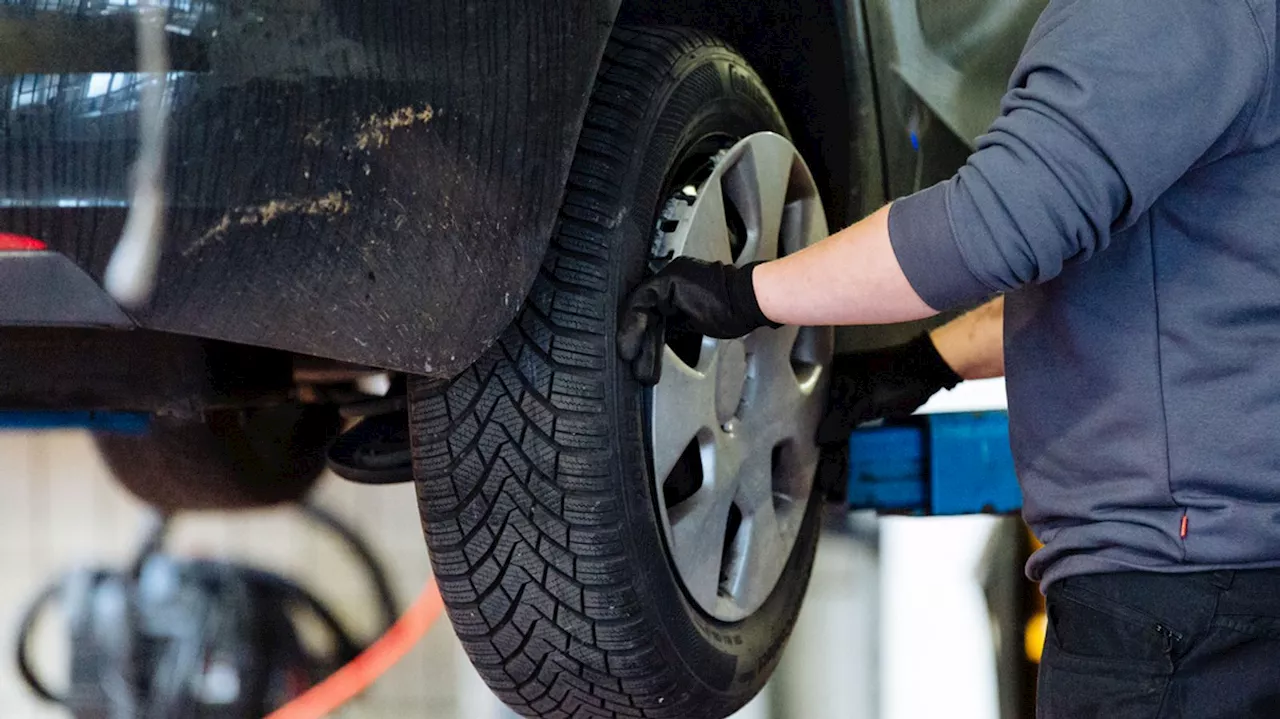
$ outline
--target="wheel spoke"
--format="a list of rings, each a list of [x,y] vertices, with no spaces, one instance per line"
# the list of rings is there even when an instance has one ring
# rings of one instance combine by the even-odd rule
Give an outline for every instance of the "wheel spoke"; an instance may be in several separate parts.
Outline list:
[[[725,202],[721,183],[713,179],[703,185],[691,210],[689,219],[681,224],[667,240],[667,248],[679,256],[687,256],[708,261],[731,262],[728,224],[726,219]]]
[[[687,590],[697,602],[705,606],[711,606],[717,601],[726,532],[733,493],[720,491],[713,485],[706,486],[691,498],[668,510],[671,525],[673,558],[685,582]]]
[[[774,494],[783,494],[790,503],[802,504],[810,495],[819,457],[815,439],[822,408],[821,403],[811,399],[804,402],[793,402],[786,411],[787,421],[777,421],[771,413],[744,417],[741,423],[744,438],[749,437],[750,451],[743,461],[742,499],[744,511],[752,511],[757,507],[773,502]],[[775,449],[779,449],[779,476],[775,477]],[[773,407],[786,406],[779,402]]]
[[[790,145],[779,137],[777,142],[763,142],[752,147],[751,158],[754,166],[760,205],[760,240],[755,259],[760,260],[773,259],[779,257],[779,244],[787,192],[794,160],[794,151]]]
[[[758,606],[773,587],[787,558],[791,544],[784,540],[771,501],[744,520],[743,530],[745,537],[740,536],[739,547],[742,553],[729,575],[727,588],[735,603],[744,606]]]
[[[737,496],[739,506],[748,517],[767,507],[772,508],[772,449],[774,445],[763,437],[749,436],[743,442],[750,446],[750,451],[741,463],[737,478],[738,489]]]
[[[788,325],[776,329],[766,328],[752,333],[745,341],[747,354],[751,357],[752,365],[771,378],[782,377],[791,371],[791,362],[794,349],[800,334],[800,327]]]
[[[830,327],[804,327],[799,330],[792,353],[792,360],[799,363],[796,376],[802,393],[807,396],[815,392],[824,378],[824,370],[822,363],[832,356],[834,349],[834,334]]]
[[[760,142],[752,144],[724,174],[725,192],[742,214],[748,231],[747,243],[738,259],[738,264],[776,258],[794,152],[789,143],[779,137],[762,137]]]
[[[783,254],[794,253],[827,237],[828,228],[824,211],[819,198],[816,194],[793,199],[785,208],[783,215],[783,225],[780,233],[782,240],[781,250]]]
[[[745,340],[748,359],[747,380],[743,397],[742,424],[750,428],[757,440],[765,441],[778,438],[794,420],[797,410],[806,399],[790,365],[791,348],[798,333],[798,327],[786,326],[778,329],[764,329],[756,331]]]
[[[653,389],[651,422],[655,480],[660,484],[667,478],[687,446],[702,430],[708,430],[714,426],[715,383],[713,373],[695,370],[681,360],[670,347],[664,347],[662,378],[658,386]],[[715,367],[714,350],[704,351],[701,366]]]
[[[793,432],[787,432],[769,448],[755,450],[761,457],[748,460],[753,463],[758,462],[766,464],[769,469],[766,493],[785,535],[794,510],[802,510],[811,493],[819,459],[819,451],[813,440],[816,429],[816,420],[797,423],[802,427]],[[774,466],[774,449],[778,447],[778,467]],[[763,504],[763,500],[757,499],[756,503]]]

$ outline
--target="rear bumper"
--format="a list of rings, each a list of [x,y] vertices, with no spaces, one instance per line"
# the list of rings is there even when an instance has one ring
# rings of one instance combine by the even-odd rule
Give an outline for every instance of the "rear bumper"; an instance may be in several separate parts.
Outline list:
[[[105,328],[128,329],[134,326],[133,321],[87,273],[64,255],[49,251],[22,251],[18,252],[0,252],[0,326],[36,326]]]

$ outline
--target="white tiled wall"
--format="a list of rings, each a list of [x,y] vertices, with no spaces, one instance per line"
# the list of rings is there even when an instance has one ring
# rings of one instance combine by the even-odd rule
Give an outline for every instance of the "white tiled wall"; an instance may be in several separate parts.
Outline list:
[[[12,657],[13,636],[21,609],[46,581],[63,570],[85,563],[119,566],[133,550],[145,517],[140,505],[111,481],[86,435],[72,432],[29,434],[0,432],[0,717],[7,719],[51,719],[65,714],[36,702],[18,679]],[[190,515],[176,523],[169,547],[178,554],[237,557],[299,580],[325,600],[352,630],[369,637],[378,621],[373,599],[360,567],[337,540],[288,509],[242,513]],[[411,486],[359,487],[327,476],[315,498],[361,531],[388,567],[403,606],[415,597],[429,576],[429,567]],[[442,620],[408,657],[342,716],[356,719],[410,716],[432,719],[461,719],[465,701],[457,697],[460,675],[470,674],[446,621]],[[37,659],[55,679],[66,662],[65,637],[60,634],[55,615],[37,636]]]

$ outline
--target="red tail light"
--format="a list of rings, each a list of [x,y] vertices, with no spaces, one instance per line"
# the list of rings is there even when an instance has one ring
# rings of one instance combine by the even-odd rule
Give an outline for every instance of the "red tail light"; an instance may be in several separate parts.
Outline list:
[[[0,232],[0,251],[39,251],[47,249],[47,245],[43,242],[34,238],[13,234]]]

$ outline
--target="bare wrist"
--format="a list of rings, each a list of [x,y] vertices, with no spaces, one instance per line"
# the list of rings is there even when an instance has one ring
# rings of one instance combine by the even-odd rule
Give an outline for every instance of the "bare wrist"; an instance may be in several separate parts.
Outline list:
[[[756,265],[751,275],[753,294],[762,319],[774,326],[779,326],[783,324],[776,319],[773,313],[776,313],[777,309],[772,302],[772,284],[771,280],[776,268],[774,262],[764,262]]]
[[[1003,299],[999,298],[931,332],[930,337],[939,355],[958,375],[967,380],[982,379],[1003,376]]]

